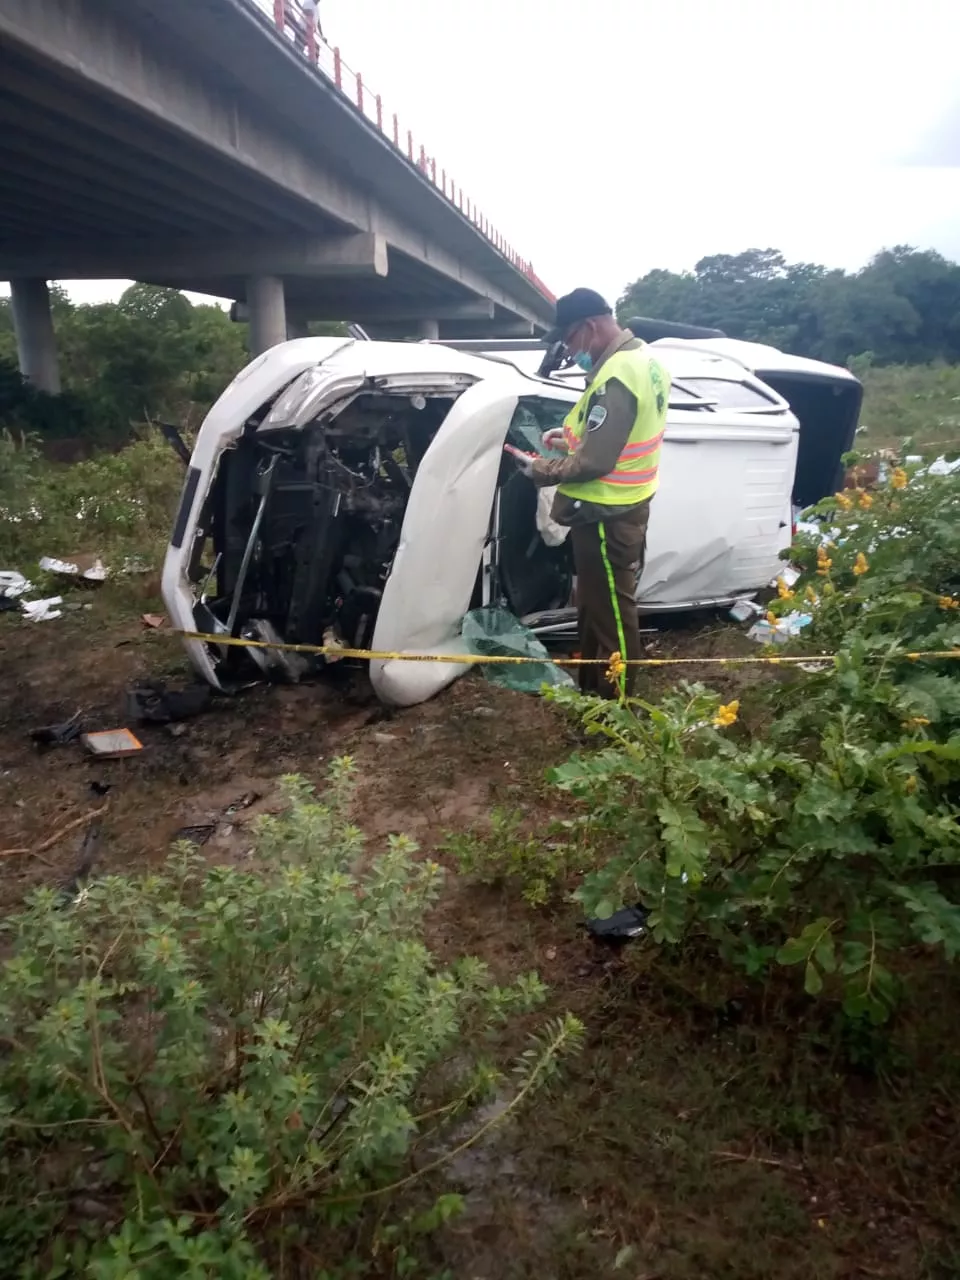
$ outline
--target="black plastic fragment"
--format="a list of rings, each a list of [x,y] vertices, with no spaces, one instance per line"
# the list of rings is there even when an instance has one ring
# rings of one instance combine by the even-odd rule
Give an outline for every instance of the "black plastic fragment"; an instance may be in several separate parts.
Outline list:
[[[142,723],[165,724],[184,720],[200,714],[208,707],[213,692],[208,685],[193,685],[181,690],[171,690],[161,681],[138,683],[127,691],[127,718]]]
[[[80,711],[68,720],[59,724],[37,728],[31,732],[30,737],[39,749],[43,749],[66,744],[78,738],[83,729]]]
[[[586,921],[584,926],[588,932],[596,941],[615,946],[620,946],[639,937],[645,932],[649,912],[639,904],[631,907],[625,907],[606,918],[596,918]]]

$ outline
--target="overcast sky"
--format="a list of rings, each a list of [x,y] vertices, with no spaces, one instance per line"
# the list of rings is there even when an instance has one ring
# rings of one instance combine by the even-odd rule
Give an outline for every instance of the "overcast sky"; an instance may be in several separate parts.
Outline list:
[[[456,180],[557,293],[587,283],[615,298],[630,281],[653,267],[690,268],[701,256],[753,247],[779,247],[788,257],[856,269],[881,247],[902,243],[932,247],[960,261],[960,0],[572,0],[319,0],[324,33],[370,88]],[[117,295],[115,283],[72,285],[77,300]]]

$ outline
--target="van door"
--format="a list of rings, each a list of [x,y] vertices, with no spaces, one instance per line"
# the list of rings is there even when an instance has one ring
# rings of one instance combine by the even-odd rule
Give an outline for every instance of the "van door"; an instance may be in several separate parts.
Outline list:
[[[659,489],[651,508],[645,565],[638,587],[638,604],[647,611],[726,601],[767,586],[779,570],[779,552],[789,546],[791,534],[791,497],[797,452],[798,424],[792,413],[764,414],[672,411],[664,439]]]
[[[468,610],[487,536],[508,427],[518,403],[519,379],[511,375],[487,379],[466,390],[453,406],[420,462],[404,516],[399,546],[384,590],[373,638],[374,650],[455,655],[467,652],[459,636],[462,618]],[[468,669],[464,664],[379,660],[370,663],[371,682],[381,700],[399,706],[413,705],[434,695]]]

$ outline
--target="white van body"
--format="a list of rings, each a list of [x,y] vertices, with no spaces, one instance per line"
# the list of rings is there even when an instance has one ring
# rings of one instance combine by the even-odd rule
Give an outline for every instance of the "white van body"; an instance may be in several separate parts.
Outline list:
[[[459,631],[464,613],[479,604],[503,604],[543,633],[572,627],[570,554],[555,526],[548,538],[532,487],[502,453],[508,438],[534,446],[541,431],[561,420],[582,390],[582,376],[539,377],[537,352],[467,352],[441,343],[371,342],[342,338],[305,338],[278,345],[241,371],[207,415],[197,438],[163,572],[162,593],[173,624],[179,630],[306,644],[337,643],[387,652],[455,655],[466,652]],[[797,459],[799,424],[787,401],[738,360],[686,341],[654,344],[673,381],[657,494],[652,505],[646,563],[638,585],[638,605],[650,613],[726,603],[769,585],[791,536],[791,502]],[[290,676],[305,666],[279,653],[185,640],[194,667],[215,687],[227,688],[245,673]],[[369,664],[373,688],[387,704],[410,705],[431,696],[467,668],[461,664],[379,661]]]

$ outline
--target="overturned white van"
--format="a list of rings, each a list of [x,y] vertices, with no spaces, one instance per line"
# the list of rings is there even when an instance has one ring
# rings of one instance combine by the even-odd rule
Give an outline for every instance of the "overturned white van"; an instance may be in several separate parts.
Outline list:
[[[535,343],[412,343],[309,337],[273,347],[241,372],[207,415],[193,451],[163,573],[163,596],[174,625],[182,631],[306,645],[334,644],[402,653],[465,654],[460,628],[465,612],[480,605],[503,605],[541,634],[575,630],[571,560],[562,532],[548,521],[546,503],[503,454],[504,442],[539,449],[542,433],[559,424],[582,389],[582,378],[565,369],[543,377],[544,350]],[[640,609],[657,612],[724,604],[768,585],[790,540],[793,510],[833,490],[840,480],[842,453],[851,446],[861,402],[861,386],[849,372],[725,338],[666,338],[654,343],[673,380],[661,467],[661,486],[652,506],[646,565],[637,587]],[[187,639],[187,649],[197,670],[216,687],[225,689],[256,675],[297,678],[325,660]],[[372,685],[384,702],[408,706],[431,696],[467,668],[457,663],[371,662]]]

